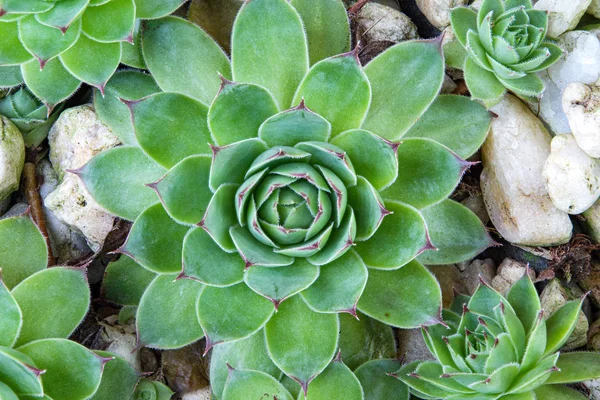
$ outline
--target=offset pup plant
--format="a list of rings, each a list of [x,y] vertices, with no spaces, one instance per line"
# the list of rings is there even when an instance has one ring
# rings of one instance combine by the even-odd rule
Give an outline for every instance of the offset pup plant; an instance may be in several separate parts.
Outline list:
[[[235,390],[219,389],[215,396],[230,399],[244,398],[244,388],[259,390],[263,384],[274,385],[284,373],[316,398],[326,392],[315,382],[329,367],[339,348],[340,313],[362,314],[389,325],[406,328],[439,323],[442,293],[433,275],[422,264],[446,264],[468,259],[492,244],[480,220],[465,207],[447,198],[471,163],[465,161],[483,142],[492,117],[481,105],[459,96],[438,96],[445,70],[440,40],[406,42],[390,48],[362,69],[355,50],[349,52],[349,22],[340,0],[250,0],[242,6],[233,28],[231,60],[203,30],[181,18],[169,17],[145,22],[142,45],[145,63],[159,86],[126,84],[131,79],[148,81],[148,75],[123,76],[112,86],[127,106],[96,97],[105,118],[129,144],[101,153],[76,172],[101,207],[135,223],[121,251],[125,256],[109,266],[104,285],[104,296],[124,304],[138,305],[136,320],[140,345],[166,349],[182,347],[205,336],[208,349],[253,338],[243,359],[213,357],[213,366],[226,378],[228,361],[235,371],[253,370],[251,375],[234,380]],[[337,363],[330,381],[341,383],[349,373]],[[124,124],[129,111],[134,125],[128,129]]]
[[[512,286],[505,297],[482,282],[472,297],[458,295],[449,310],[444,310],[443,316],[449,328],[439,325],[422,328],[425,343],[438,362],[414,362],[402,367],[395,375],[409,386],[415,395],[422,398],[453,399],[475,398],[480,399],[583,399],[587,398],[578,392],[563,385],[600,377],[600,354],[595,352],[559,353],[560,349],[570,336],[578,320],[583,299],[566,303],[548,318],[544,316],[536,290],[529,276],[526,272],[523,277]]]
[[[1,0],[0,8],[0,87],[9,87],[24,82],[33,93],[51,109],[74,93],[83,81],[102,90],[121,62],[137,68],[143,68],[139,46],[139,19],[154,19],[170,14],[182,4],[183,0]]]
[[[507,89],[524,98],[539,98],[544,90],[544,83],[534,74],[547,68],[556,62],[562,54],[561,48],[545,39],[548,25],[548,17],[545,11],[532,9],[531,0],[484,0],[478,12],[462,6],[451,11],[451,23],[458,40],[468,54],[464,67],[465,81],[473,97],[481,100],[488,105],[492,105],[498,101]]]

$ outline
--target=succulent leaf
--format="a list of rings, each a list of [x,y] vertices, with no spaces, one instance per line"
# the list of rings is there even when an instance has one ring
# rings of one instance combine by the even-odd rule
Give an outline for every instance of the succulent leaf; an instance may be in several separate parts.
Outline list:
[[[548,355],[557,351],[568,339],[575,328],[580,313],[583,300],[576,300],[566,303],[557,310],[547,319],[546,323],[548,334],[548,338],[546,348],[544,354]]]
[[[75,0],[63,1],[65,0],[55,3],[51,9],[40,13],[35,14],[35,19],[41,24],[60,30],[67,30],[72,25],[88,6],[89,0]]]
[[[203,337],[203,332],[196,315],[196,300],[204,285],[190,279],[178,279],[176,274],[157,275],[150,284],[142,297],[137,311],[136,322],[139,344],[154,348],[170,349],[179,348],[194,342]]]
[[[352,371],[341,361],[335,360],[316,378],[308,385],[308,389],[306,397],[312,400],[325,400],[337,397],[350,400],[363,400],[363,390],[359,381]]]
[[[302,101],[297,107],[284,111],[265,120],[258,130],[258,137],[265,141],[270,146],[294,146],[301,142],[313,141],[318,142],[325,142],[329,139],[331,132],[331,123],[319,115],[306,108]]]
[[[507,300],[511,304],[517,315],[522,322],[527,334],[534,329],[536,322],[538,319],[541,308],[541,303],[534,285],[528,273],[525,273],[509,290],[506,296]],[[544,347],[545,345],[546,335],[544,335]]]
[[[143,69],[148,69],[148,68],[144,59],[141,44],[142,35],[141,34],[141,21],[136,19],[132,37],[130,41],[125,41],[121,42],[121,63],[134,68]]]
[[[498,102],[500,98],[504,95],[506,89],[497,77],[491,72],[481,67],[474,61],[470,57],[466,61],[464,71],[465,79],[469,81],[469,89],[473,98],[481,100],[486,106],[490,106]]]
[[[0,66],[0,88],[7,88],[17,86],[24,82],[20,67],[17,65],[13,65],[9,66]]]
[[[348,313],[339,314],[340,322],[340,329],[339,348],[341,357],[350,369],[355,370],[370,360],[374,359],[395,357],[396,353],[396,345],[393,331],[391,327],[357,312],[355,316]],[[399,367],[399,362],[397,362],[398,367],[394,368],[388,372],[395,372]]]
[[[111,0],[105,4],[87,9],[81,19],[82,23],[81,28],[84,33],[95,41],[107,43],[131,40],[134,30],[136,15],[136,8],[134,0]]]
[[[2,5],[2,9],[5,13],[12,14],[27,14],[38,13],[47,11],[52,8],[52,4],[43,0],[4,0]]]
[[[221,147],[212,147],[213,152],[212,163],[210,171],[209,186],[214,192],[223,184],[228,183],[243,184],[246,172],[258,156],[265,152],[268,148],[264,142],[257,138],[251,138]]]
[[[0,317],[0,346],[11,347],[15,344],[22,326],[22,313],[18,304],[4,283],[0,279],[0,307],[3,311]]]
[[[79,38],[81,26],[81,20],[77,20],[73,25],[63,33],[58,29],[39,23],[33,14],[19,20],[18,24],[19,28],[19,35],[21,42],[26,49],[39,61],[40,69],[43,69],[45,63],[49,60],[57,56],[67,50],[76,43]]]
[[[247,371],[230,369],[228,378],[223,391],[223,400],[242,400],[250,398],[258,398],[266,400],[293,400],[288,391],[272,376],[260,371]]]
[[[0,35],[3,39],[0,44],[0,65],[6,66],[9,65],[15,65],[24,63],[32,59],[33,57],[24,47],[19,38],[19,33],[18,22],[0,22]]]
[[[360,366],[354,373],[359,380],[364,392],[364,400],[375,400],[391,398],[401,400],[405,400],[409,399],[409,389],[402,381],[388,375],[395,372],[400,368],[401,364],[398,360],[383,359],[379,360],[372,360]]]
[[[90,400],[110,400],[116,398],[131,398],[140,379],[137,372],[132,368],[126,360],[113,353],[106,351],[94,351],[97,355],[106,359],[112,358],[112,360],[104,366],[101,381],[99,387]]]
[[[102,285],[103,298],[120,305],[129,306],[137,306],[144,292],[156,275],[152,272],[141,266],[128,256],[122,255],[118,260],[110,263],[106,268]]]
[[[357,221],[357,226],[356,241],[363,241],[369,240],[376,232],[384,219],[391,211],[385,210],[384,202],[375,188],[371,185],[369,181],[359,175],[357,184],[348,190],[349,203],[353,210]]]
[[[43,391],[42,382],[40,378],[40,370],[35,367],[35,363],[30,357],[23,353],[7,347],[0,347],[0,375],[3,383],[7,385],[15,394],[20,395],[38,397],[43,395]]]
[[[535,390],[535,395],[537,399],[549,398],[550,399],[558,398],[566,400],[583,400],[587,397],[574,389],[567,387],[559,385],[543,385]]]
[[[552,373],[547,382],[548,384],[573,383],[584,381],[590,379],[596,379],[600,374],[600,354],[593,352],[574,352],[570,353],[561,353],[556,366],[558,370]]]
[[[154,19],[162,17],[170,14],[182,5],[186,0],[135,0],[136,10],[136,14],[137,18],[144,19]]]
[[[47,62],[42,70],[40,70],[38,60],[32,60],[21,65],[21,71],[24,81],[31,92],[37,96],[47,107],[52,108],[57,104],[70,97],[79,87],[81,83],[79,79],[77,79],[71,75],[58,58],[54,58]],[[56,81],[61,81],[60,85],[55,84]]]
[[[162,90],[181,93],[196,99],[206,105],[210,105],[220,86],[219,73],[229,79],[231,69],[226,55],[212,39],[200,28],[180,18],[174,17],[166,17],[145,22],[142,44],[143,54],[149,70]]]

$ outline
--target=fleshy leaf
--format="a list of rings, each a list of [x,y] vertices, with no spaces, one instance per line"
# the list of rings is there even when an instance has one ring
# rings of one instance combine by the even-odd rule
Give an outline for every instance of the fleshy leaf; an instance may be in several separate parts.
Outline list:
[[[217,96],[211,105],[208,114],[208,124],[217,145],[223,146],[243,140],[257,137],[259,128],[266,119],[279,112],[275,99],[267,90],[257,85],[224,81]]]
[[[371,99],[371,90],[369,81],[364,73],[357,57],[357,53],[352,52],[322,60],[313,66],[303,80],[297,90],[293,102],[297,105],[303,98],[308,108],[321,115],[332,124],[332,135],[335,136],[341,132],[346,130],[358,128],[362,125],[370,105]]]
[[[277,268],[254,266],[248,269],[244,276],[244,280],[251,289],[270,300],[278,307],[281,302],[295,294],[311,286],[319,276],[319,267],[313,265],[301,258],[296,258],[293,264],[287,267]]]
[[[450,16],[450,20],[456,36],[459,41],[463,47],[466,46],[467,34],[468,31],[471,30],[477,31],[478,28],[476,12],[468,8],[464,7],[457,7],[451,11]]]
[[[169,273],[180,272],[182,268],[181,257],[183,240],[189,228],[174,221],[169,216],[161,204],[156,204],[143,211],[133,224],[125,243],[120,251],[128,255],[145,268],[156,273]]]
[[[427,224],[431,241],[438,250],[428,250],[419,256],[419,261],[429,265],[435,265],[457,263],[472,258],[493,244],[492,240],[483,224],[475,214],[464,206],[450,199],[446,199],[440,203],[433,205],[421,210]]]
[[[19,400],[17,396],[11,388],[5,384],[1,382],[0,383],[0,398],[1,398],[5,400]]]
[[[320,274],[316,281],[307,289],[302,292],[301,295],[308,305],[317,312],[330,313],[347,312],[351,314],[356,314],[356,304],[362,293],[367,282],[368,274],[367,268],[361,258],[353,250],[345,254],[341,257],[321,267]]]
[[[309,60],[306,37],[300,17],[291,5],[286,0],[255,0],[244,3],[238,14],[234,26],[232,34],[232,62],[233,76],[236,81],[253,83],[263,86],[271,92],[277,101],[280,109],[285,109],[291,106],[293,96],[301,80],[307,72]],[[260,25],[255,23],[261,21]]]
[[[150,206],[159,202],[159,198],[151,188],[145,185],[156,181],[166,173],[165,169],[157,164],[148,157],[138,147],[127,147],[123,146],[104,151],[93,158],[77,172],[84,183],[86,188],[97,202],[100,205],[111,213],[131,221],[135,220],[141,212]]]
[[[68,29],[63,33],[58,29],[44,25],[38,22],[33,14],[19,20],[19,36],[24,47],[38,60],[41,68],[49,60],[59,55],[75,44],[79,37],[81,24],[80,20],[77,20],[75,24]]]
[[[12,347],[16,341],[22,326],[22,313],[16,301],[0,278],[0,309],[2,310],[2,314],[0,314],[0,346]]]
[[[419,211],[410,205],[393,201],[386,201],[384,209],[391,213],[385,217],[376,232],[369,240],[357,243],[356,251],[369,268],[388,269],[398,269],[413,259],[425,248],[429,247],[427,228],[425,221]]]
[[[222,184],[214,194],[208,206],[205,214],[199,225],[209,233],[212,238],[223,250],[230,253],[235,251],[236,247],[239,248],[235,242],[235,237],[230,236],[230,230],[237,222],[235,207],[235,196],[239,185],[233,184]]]
[[[222,395],[228,375],[229,371],[227,364],[235,369],[260,371],[268,374],[277,379],[283,374],[273,363],[268,356],[266,345],[264,332],[262,330],[247,338],[236,341],[219,344],[214,347],[212,351],[210,366],[211,388],[213,392],[218,398],[222,398]]]
[[[530,73],[521,78],[517,79],[503,79],[499,77],[499,81],[509,89],[519,95],[526,96],[535,97],[539,97],[544,90],[545,86],[543,82],[536,74]]]
[[[483,143],[489,130],[491,122],[491,114],[481,105],[464,96],[452,95],[440,95],[421,118],[402,138],[418,137],[432,139],[446,146],[463,159],[467,158],[474,154]],[[454,118],[457,114],[460,118]]]
[[[242,184],[247,171],[259,155],[265,152],[268,148],[264,142],[257,138],[251,138],[221,147],[213,147],[213,155],[209,183],[211,190],[216,191],[223,183],[231,183]]]
[[[129,103],[133,120],[136,138],[142,149],[153,159],[166,168],[170,168],[187,156],[199,154],[210,154],[209,144],[211,140],[206,121],[208,109],[199,101],[178,93],[156,93],[138,101]]]
[[[585,381],[592,379],[598,379],[600,376],[600,354],[596,352],[573,352],[571,353],[561,353],[556,366],[559,370],[552,373],[547,381],[548,384],[554,384],[575,383]]]
[[[357,232],[356,239],[359,241],[365,241],[372,237],[378,229],[384,219],[390,212],[386,210],[383,201],[375,188],[363,177],[359,175],[358,182],[355,186],[349,188],[348,192],[349,198],[348,202],[353,209],[357,220]]]
[[[572,388],[561,385],[544,385],[535,389],[535,394],[537,399],[550,399],[573,400],[584,400],[589,398],[585,396],[580,392]],[[507,400],[513,400],[509,399],[507,396]]]
[[[103,298],[109,301],[122,305],[137,306],[145,290],[155,277],[155,274],[142,267],[131,258],[127,256],[123,255],[116,261],[109,263],[106,269],[102,285]]]
[[[1,278],[5,285],[10,289],[29,276],[47,267],[48,255],[45,241],[41,233],[31,219],[26,215],[0,220],[0,258]]]
[[[90,400],[112,400],[116,398],[130,399],[140,378],[137,373],[133,368],[125,359],[107,351],[95,351],[96,354],[106,359],[113,358],[103,369],[101,381],[99,387]]]
[[[21,65],[21,71],[24,81],[31,92],[48,106],[51,107],[61,102],[71,96],[79,87],[81,82],[69,73],[58,58],[54,58],[46,63],[43,69],[40,70],[38,60],[33,60]],[[62,82],[58,86],[56,82]]]
[[[245,264],[242,258],[236,253],[225,253],[204,230],[198,227],[189,231],[184,240],[183,249],[183,274],[187,277],[195,279],[210,286],[224,287],[240,283],[244,278],[244,270]]]
[[[65,68],[74,76],[80,80],[99,88],[103,92],[106,83],[116,70],[120,62],[121,56],[121,48],[119,43],[101,43],[89,38],[85,35],[80,35],[78,41],[66,51],[60,55],[60,59]]]
[[[329,314],[315,313],[304,303],[300,296],[294,296],[280,305],[279,311],[273,316],[265,328],[265,332],[269,353],[273,361],[284,373],[300,383],[305,390],[310,381],[325,369],[334,356],[338,341],[339,322],[337,314]],[[319,341],[315,341],[315,332],[318,332]]]
[[[329,138],[331,131],[331,125],[326,119],[306,108],[303,102],[298,107],[282,112],[271,117],[264,122],[260,127],[257,135],[270,146],[294,146],[299,143],[309,141],[326,142]]]
[[[2,9],[5,13],[12,14],[18,14],[22,13],[24,14],[39,13],[47,11],[52,8],[53,5],[54,4],[44,0],[3,0]]]
[[[20,65],[15,65],[13,66],[0,66],[0,88],[6,88],[16,86],[24,83],[23,77],[21,71]]]
[[[158,275],[148,287],[140,301],[136,317],[137,330],[140,344],[153,348],[168,349],[179,348],[194,342],[204,336],[196,315],[196,300],[204,285],[189,279],[176,279],[177,275],[170,274],[168,275]]]
[[[470,165],[444,146],[430,139],[413,138],[404,140],[397,150],[398,156],[398,177],[391,186],[380,193],[384,199],[403,201],[418,208],[422,208],[440,201],[449,196],[457,185],[465,169]]]
[[[141,44],[141,21],[138,19],[136,19],[132,36],[131,41],[125,42],[121,42],[121,63],[134,68],[143,69],[148,69],[143,56]]]
[[[514,284],[511,287],[506,295],[507,300],[511,304],[523,325],[527,334],[532,329],[541,309],[541,305],[540,300],[534,285],[528,273],[524,273],[522,277]]]
[[[210,166],[212,160],[210,156],[206,155],[189,156],[182,160],[171,169],[157,182],[151,185],[158,194],[160,199],[169,215],[177,221],[184,224],[197,224],[203,217],[210,201],[212,194],[208,188]]]
[[[315,265],[325,265],[341,256],[349,250],[354,243],[357,229],[355,216],[351,207],[349,206],[344,215],[344,217],[339,227],[334,230],[324,248],[313,256],[309,258],[309,262]]]
[[[583,299],[568,302],[555,311],[546,321],[547,333],[547,343],[545,353],[545,355],[551,354],[560,349],[568,339],[575,328],[579,317],[582,305]]]
[[[342,362],[337,360],[333,362],[309,384],[306,398],[313,400],[327,400],[337,398],[348,400],[363,400],[363,390],[359,381],[352,371]]]
[[[94,40],[100,42],[116,42],[132,40],[136,16],[136,9],[134,0],[111,0],[104,5],[93,7],[88,7],[82,16],[82,31],[88,36]]]
[[[44,393],[54,399],[61,399],[84,400],[92,396],[99,387],[104,364],[109,360],[104,359],[77,343],[66,339],[42,339],[27,344],[17,349],[32,359],[39,370],[45,370],[41,377],[44,388]]]
[[[208,348],[219,343],[241,339],[249,336],[260,330],[271,317],[275,309],[271,302],[253,291],[244,283],[222,288],[207,286],[199,296],[196,306],[197,317],[205,333]]]
[[[68,337],[79,325],[87,313],[90,303],[90,293],[84,269],[78,268],[55,267],[38,272],[24,280],[12,290],[12,294],[22,312],[23,318],[23,324],[16,345],[19,346],[39,339]],[[69,310],[68,314],[65,310]]]
[[[133,125],[130,110],[120,99],[128,101],[134,101],[157,92],[161,90],[150,75],[141,72],[129,70],[116,72],[107,83],[103,97],[97,88],[94,92],[94,107],[99,117],[125,145],[136,145],[137,143],[133,129]]]
[[[320,166],[330,170],[347,186],[352,186],[356,184],[356,174],[352,164],[342,149],[329,143],[313,142],[306,142],[298,143],[295,147],[307,152],[311,154],[312,156],[309,161],[311,164]],[[326,171],[322,171],[324,176],[326,175]],[[331,189],[335,191],[335,187]]]
[[[294,400],[289,393],[276,379],[266,373],[259,371],[242,370],[230,369],[228,378],[223,391],[222,400],[243,400],[250,399],[273,400]]]
[[[67,30],[77,18],[81,16],[82,12],[88,7],[89,0],[73,0],[65,1],[55,2],[53,8],[43,13],[35,14],[35,17],[38,22],[47,26],[62,30]]]
[[[494,73],[484,69],[478,65],[469,57],[466,62],[464,70],[465,80],[473,99],[482,100],[487,107],[488,107],[497,103],[506,91],[506,89],[503,84],[499,81]]]
[[[40,377],[40,370],[35,368],[35,364],[31,358],[20,352],[7,347],[0,347],[0,365],[2,366],[0,374],[3,383],[7,384],[16,393],[22,395],[29,395],[35,397],[39,397],[43,395],[42,383]]]
[[[359,380],[364,390],[364,400],[394,399],[401,400],[409,400],[409,388],[402,382],[394,377],[387,375],[397,371],[401,366],[400,360],[382,359],[380,360],[372,360],[360,366],[354,373]]]
[[[262,244],[249,233],[246,228],[236,225],[230,229],[230,234],[237,249],[241,256],[244,260],[247,267],[258,266],[277,267],[290,265],[294,262],[294,258],[272,252],[274,248]]]
[[[0,37],[2,37],[2,41],[0,41],[0,65],[16,65],[24,63],[32,59],[33,57],[24,47],[19,38],[18,21],[10,22],[2,22],[0,24]]]
[[[161,88],[165,91],[182,93],[197,99],[205,105],[211,104],[220,87],[219,73],[227,78],[231,77],[229,60],[225,54],[213,40],[199,27],[187,21],[177,17],[169,16],[158,20],[146,21],[142,43],[143,54],[149,70]]]
[[[362,128],[373,132],[389,140],[394,140],[400,137],[419,119],[436,97],[441,87],[444,73],[444,64],[441,46],[441,38],[432,40],[410,41],[400,43],[388,49],[370,62],[365,68],[365,72],[371,84],[372,90],[372,102]],[[410,93],[410,96],[398,96],[397,93]]]
[[[434,276],[422,265],[418,261],[413,261],[398,269],[389,271],[369,269],[369,278],[365,290],[358,303],[358,309],[369,316],[387,324],[404,329],[408,329],[437,322],[440,317],[438,316],[441,308],[441,289]]]

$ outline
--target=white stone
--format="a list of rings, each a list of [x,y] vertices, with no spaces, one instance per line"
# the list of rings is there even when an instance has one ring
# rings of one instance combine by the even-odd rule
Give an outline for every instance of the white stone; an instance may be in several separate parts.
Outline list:
[[[367,44],[371,42],[390,42],[395,43],[418,38],[417,28],[408,16],[399,11],[384,5],[376,3],[367,3],[361,9],[357,17],[357,21],[360,27],[359,31],[362,36],[361,40],[365,41]]]
[[[21,175],[25,160],[25,147],[23,138],[17,127],[6,117],[0,115],[0,200],[3,200],[13,192],[18,189]]]
[[[583,385],[589,389],[590,393],[590,400],[600,400],[600,379],[593,379],[595,380],[591,380],[582,382]]]
[[[469,295],[473,295],[480,284],[480,279],[490,285],[496,273],[496,266],[493,260],[488,258],[489,259],[481,260],[477,259],[470,263],[462,273],[462,278],[467,289]]]
[[[563,48],[564,52],[560,59],[546,70],[539,74],[540,78],[545,82],[546,88],[539,104],[539,115],[546,123],[554,134],[571,133],[571,128],[562,107],[563,102],[562,94],[567,85],[574,82],[581,82],[587,84],[592,84],[600,78],[600,41],[595,34],[585,31],[571,31],[561,36],[558,41],[558,45]],[[538,103],[530,105],[534,111],[538,112]]]
[[[587,227],[587,232],[596,242],[600,242],[600,200],[587,210],[582,214],[585,219],[585,223]]]
[[[596,18],[600,18],[600,0],[592,0],[587,10],[587,13],[592,15]]]
[[[468,0],[416,0],[417,5],[421,11],[429,21],[433,25],[441,30],[450,25],[450,10],[456,7],[468,5]]]
[[[600,159],[593,158],[586,154],[577,144],[573,135],[569,134],[556,135],[552,140],[550,155],[545,163],[543,173],[547,190],[555,206],[562,211],[572,214],[579,214],[591,207],[600,196]]]
[[[483,196],[479,194],[474,194],[476,195],[471,195],[465,199],[460,202],[468,208],[477,215],[484,225],[489,221],[489,216],[487,212],[483,198]]]
[[[563,93],[562,100],[562,108],[567,117],[572,132],[580,148],[590,156],[596,158],[600,158],[600,87],[595,85],[589,85],[579,82],[575,82],[568,85]]]
[[[181,396],[182,400],[211,400],[211,389],[210,387],[206,387],[193,392],[186,393]]]
[[[116,324],[116,320],[115,316],[112,316],[99,323],[102,327],[101,335],[101,339],[105,342],[109,344],[106,350],[122,357],[136,370],[141,372],[141,361],[134,328],[128,325],[121,326]]]
[[[572,227],[568,214],[555,208],[545,188],[542,172],[544,164],[549,155],[551,137],[542,123],[529,109],[525,104],[512,95],[506,95],[501,102],[491,109],[499,116],[493,119],[490,132],[482,148],[482,156],[484,169],[481,176],[481,186],[488,213],[492,222],[501,235],[511,243],[538,246],[548,246],[567,242],[571,236]]]
[[[592,0],[540,0],[534,5],[534,9],[548,11],[548,36],[556,38],[565,32],[574,29],[588,8]]]
[[[526,264],[514,260],[506,257],[498,267],[496,276],[492,279],[491,286],[505,296],[508,291],[518,280],[522,278],[527,270],[532,280],[536,279],[535,271],[532,269],[527,269]]]
[[[63,179],[60,185],[46,197],[45,205],[54,212],[57,218],[68,225],[72,229],[83,234],[92,250],[96,251],[100,249],[107,235],[112,228],[115,217],[108,213],[98,205],[84,187],[79,178],[72,174],[65,174],[66,169],[76,169],[82,166],[94,156],[104,150],[121,144],[119,140],[98,118],[92,106],[84,105],[64,111],[51,129],[48,137],[50,146],[50,159],[58,175],[59,180]]]

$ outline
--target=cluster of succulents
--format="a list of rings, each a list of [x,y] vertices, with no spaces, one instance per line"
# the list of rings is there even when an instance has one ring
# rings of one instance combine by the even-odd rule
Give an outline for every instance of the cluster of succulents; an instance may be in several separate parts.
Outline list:
[[[451,13],[451,21],[456,37],[467,53],[464,66],[465,80],[472,96],[489,104],[497,102],[507,89],[524,98],[539,98],[544,90],[544,84],[534,73],[546,69],[560,58],[562,51],[560,47],[546,39],[548,24],[548,16],[545,11],[532,9],[531,0],[484,0],[478,12],[466,7],[454,8]]]
[[[50,108],[71,96],[83,82],[102,89],[121,63],[143,69],[139,47],[139,30],[140,20],[159,18],[171,13],[182,4],[182,0],[4,0],[0,4],[0,87],[10,87],[24,82],[31,91]]]
[[[551,315],[545,317],[537,292],[527,271],[510,289],[505,297],[482,281],[472,297],[461,295],[456,296],[451,307],[443,313],[447,326],[438,325],[422,328],[424,340],[428,348],[438,361],[413,362],[402,367],[395,375],[409,386],[414,394],[422,398],[451,399],[586,399],[581,393],[564,385],[597,378],[600,373],[600,354],[596,352],[559,353],[560,349],[568,339],[576,325],[584,298],[566,303]]]

